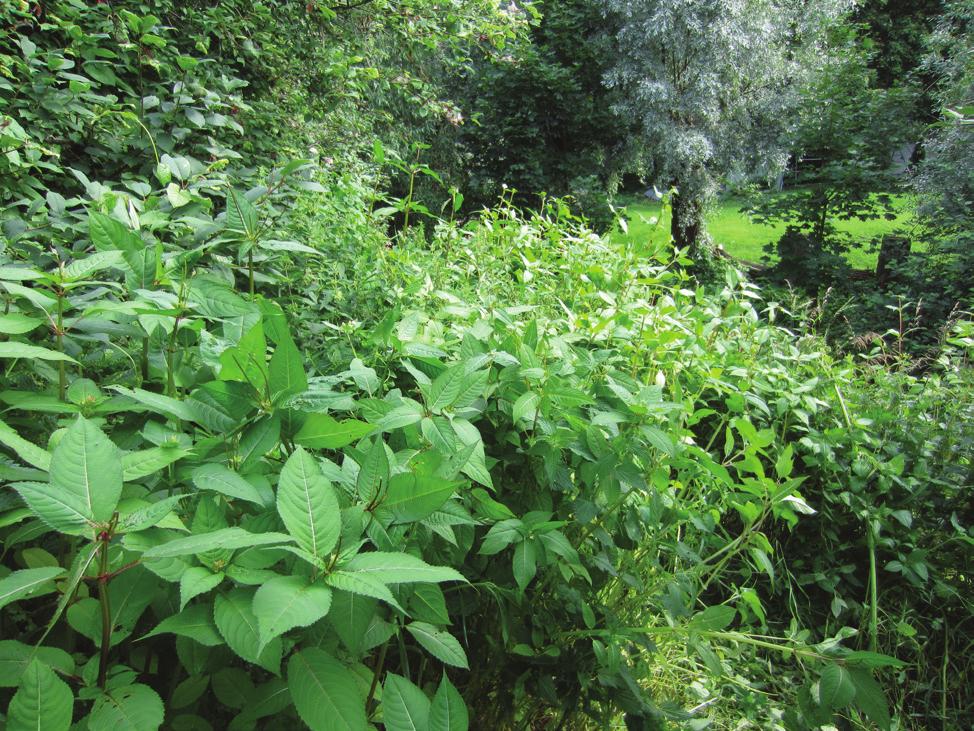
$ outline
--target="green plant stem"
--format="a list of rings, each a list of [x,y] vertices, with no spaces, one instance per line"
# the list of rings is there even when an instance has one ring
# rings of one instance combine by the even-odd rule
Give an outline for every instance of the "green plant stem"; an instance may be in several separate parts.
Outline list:
[[[368,714],[371,705],[374,699],[375,692],[377,688],[379,678],[383,671],[388,647],[390,640],[387,640],[382,646],[373,672],[373,676],[365,706]]]
[[[875,540],[875,536],[872,521],[867,519],[867,542],[869,553],[869,586],[870,596],[869,645],[870,651],[877,652],[878,644],[878,595]]]
[[[63,314],[64,308],[63,291],[59,288],[57,291],[57,309],[56,338],[57,348],[59,352],[64,353],[63,340],[64,329]],[[59,398],[62,402],[66,401],[66,366],[65,361],[61,360],[58,364],[59,380]]]
[[[102,628],[99,662],[98,684],[101,689],[105,690],[108,666],[108,658],[111,641],[111,614],[110,599],[108,591],[108,583],[110,579],[108,570],[109,566],[109,540],[102,540],[99,575],[99,600],[101,608]]]

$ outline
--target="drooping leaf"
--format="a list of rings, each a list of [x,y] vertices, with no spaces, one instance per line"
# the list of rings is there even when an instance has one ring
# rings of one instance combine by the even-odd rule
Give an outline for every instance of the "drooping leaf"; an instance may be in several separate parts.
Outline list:
[[[155,731],[163,724],[165,712],[162,700],[151,687],[141,684],[135,684],[120,688],[107,690],[96,699],[88,719],[88,730],[93,731]]]
[[[519,588],[523,591],[528,585],[537,573],[536,552],[535,546],[532,540],[528,539],[520,542],[516,545],[512,565],[513,573]]]
[[[15,601],[31,596],[42,595],[54,590],[53,580],[64,574],[65,570],[59,566],[28,569],[15,571],[0,580],[0,609]]]
[[[355,593],[343,590],[338,590],[333,593],[332,605],[326,619],[333,627],[344,645],[354,656],[358,656],[363,652],[365,634],[376,613],[377,601],[368,595]],[[341,589],[336,584],[335,589]]]
[[[856,694],[856,687],[850,674],[843,666],[836,664],[830,664],[822,672],[819,682],[818,702],[824,708],[837,710],[847,707],[852,701]]]
[[[370,577],[386,584],[392,584],[416,582],[429,582],[436,583],[448,581],[466,581],[462,574],[448,567],[430,565],[420,559],[405,553],[369,552],[357,555],[342,567],[346,571]]]
[[[290,693],[300,717],[312,731],[365,731],[368,724],[365,713],[365,697],[348,668],[323,650],[316,648],[309,648],[293,654],[288,664],[287,679]]]
[[[413,622],[405,626],[408,632],[416,639],[418,643],[434,656],[445,664],[466,669],[469,669],[468,661],[465,653],[458,640],[449,633],[424,622]]]
[[[280,639],[273,639],[261,646],[257,619],[252,608],[253,592],[239,588],[217,596],[214,603],[214,620],[219,631],[229,647],[239,656],[248,662],[259,665],[275,675],[279,674],[283,648]]]
[[[0,358],[13,359],[31,359],[51,361],[62,361],[72,363],[78,363],[75,359],[65,353],[38,346],[17,342],[8,341],[6,342],[0,342]]]
[[[51,457],[50,453],[22,437],[4,422],[0,419],[0,443],[11,449],[26,463],[45,471],[49,470]]]
[[[254,596],[253,603],[253,612],[257,618],[261,647],[280,635],[296,627],[306,627],[327,615],[331,604],[332,590],[321,583],[311,583],[303,576],[279,576],[261,585]]]
[[[277,509],[287,529],[302,548],[319,558],[325,557],[336,547],[341,531],[341,520],[337,497],[330,483],[322,474],[314,458],[300,447],[292,453],[281,472],[277,495]]]
[[[855,690],[854,705],[860,709],[865,715],[883,731],[889,731],[891,724],[891,719],[885,694],[882,688],[868,671],[858,668],[850,668],[848,671]]]
[[[401,609],[393,594],[386,585],[377,579],[364,574],[338,570],[331,572],[325,576],[324,580],[326,584],[336,589],[384,601],[397,609]]]
[[[146,639],[161,634],[170,633],[191,639],[204,646],[216,646],[224,643],[217,630],[213,617],[214,612],[212,606],[208,604],[195,604],[184,609],[179,613],[166,618],[141,639]]]
[[[58,677],[50,667],[35,659],[27,667],[7,710],[7,719],[6,728],[10,731],[67,731],[71,725],[74,700],[71,690],[67,684]]]

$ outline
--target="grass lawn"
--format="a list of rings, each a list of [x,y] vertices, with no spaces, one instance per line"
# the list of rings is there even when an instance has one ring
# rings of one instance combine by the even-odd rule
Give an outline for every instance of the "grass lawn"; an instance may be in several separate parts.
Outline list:
[[[744,199],[732,198],[721,199],[707,217],[707,229],[715,241],[734,257],[751,262],[761,262],[766,244],[777,241],[784,232],[784,224],[766,225],[757,223],[740,211]],[[913,213],[912,197],[905,195],[893,195],[898,218],[890,222],[884,219],[865,221],[852,220],[836,222],[837,228],[854,236],[862,244],[845,255],[855,268],[875,269],[878,252],[869,247],[870,241],[896,229],[909,227]],[[668,210],[661,221],[653,223],[660,215],[661,204],[643,199],[629,199],[624,206],[628,219],[629,236],[663,238],[669,235],[670,219]],[[622,231],[615,230],[614,237],[623,237]]]

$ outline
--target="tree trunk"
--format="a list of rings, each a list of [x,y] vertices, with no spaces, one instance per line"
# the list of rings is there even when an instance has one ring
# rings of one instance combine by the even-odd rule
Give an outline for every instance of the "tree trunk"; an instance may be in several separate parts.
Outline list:
[[[675,246],[680,249],[688,249],[690,258],[694,261],[695,268],[708,269],[713,265],[714,253],[712,244],[704,228],[703,214],[705,205],[704,197],[690,187],[678,187],[679,192],[671,198],[671,235]]]

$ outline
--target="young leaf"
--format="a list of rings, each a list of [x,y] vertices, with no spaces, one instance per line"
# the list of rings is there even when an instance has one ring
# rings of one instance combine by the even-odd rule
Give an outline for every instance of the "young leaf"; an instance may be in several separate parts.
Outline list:
[[[142,684],[134,684],[122,688],[110,689],[96,699],[89,716],[87,728],[91,731],[156,731],[163,723],[165,714],[163,703],[157,693],[150,687]]]
[[[416,582],[425,582],[466,581],[462,574],[449,567],[433,566],[407,553],[367,552],[357,555],[341,568],[347,571],[375,579],[385,584],[392,584]]]
[[[10,731],[67,731],[71,726],[74,699],[70,688],[47,666],[35,659],[28,666],[8,707],[6,729]]]
[[[326,615],[331,605],[332,591],[325,585],[318,583],[311,583],[303,576],[279,576],[265,583],[257,590],[253,600],[253,612],[257,618],[261,649],[273,639],[295,627],[309,626]]]
[[[194,566],[186,570],[180,578],[180,611],[184,609],[190,600],[215,588],[221,583],[224,577],[223,572],[214,572],[204,566]]]
[[[431,705],[423,691],[407,679],[394,673],[387,673],[383,685],[382,703],[384,724],[387,731],[423,731],[429,728],[429,720]]]
[[[341,520],[337,497],[330,483],[322,474],[315,459],[302,448],[298,447],[286,462],[281,472],[277,495],[277,509],[287,529],[301,547],[320,559],[327,556],[336,546],[341,530]]]
[[[262,645],[260,639],[257,619],[252,610],[252,593],[245,589],[235,589],[226,594],[217,596],[214,603],[214,620],[219,631],[229,647],[239,656],[248,662],[259,665],[275,675],[279,674],[283,648],[280,639],[273,639]]]
[[[0,580],[0,608],[26,597],[48,593],[54,589],[53,580],[65,573],[64,569],[58,566],[20,570],[12,573]]]
[[[468,711],[462,697],[444,673],[431,705],[429,720],[429,731],[468,731],[469,723]]]
[[[166,618],[151,631],[141,638],[146,639],[160,634],[169,633],[188,638],[206,647],[221,645],[223,641],[214,623],[212,606],[199,603],[184,609],[179,613]]]
[[[460,668],[469,669],[467,657],[460,643],[450,633],[423,622],[412,622],[405,627],[419,644],[443,663]]]
[[[352,676],[348,668],[323,650],[316,648],[309,648],[296,653],[290,659],[287,670],[287,680],[292,699],[300,717],[312,731],[365,731],[368,726],[365,710],[365,697],[359,685]]]
[[[79,416],[66,431],[52,455],[50,474],[51,485],[81,507],[81,513],[90,521],[103,524],[111,520],[122,491],[122,468],[118,450],[93,423]]]

